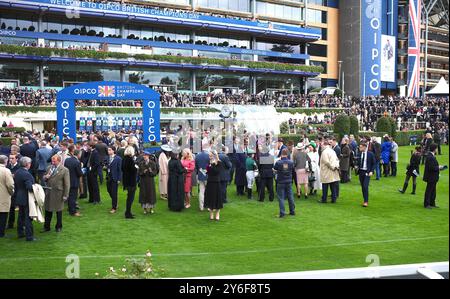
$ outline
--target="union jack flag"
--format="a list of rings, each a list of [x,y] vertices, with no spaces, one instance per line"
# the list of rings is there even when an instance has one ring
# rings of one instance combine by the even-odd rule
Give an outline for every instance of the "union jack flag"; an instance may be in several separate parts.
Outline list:
[[[409,0],[409,34],[408,57],[408,97],[420,97],[420,51],[421,42],[420,44],[421,30],[421,20],[422,0]]]
[[[114,97],[115,95],[115,86],[99,86],[98,95],[100,97]]]

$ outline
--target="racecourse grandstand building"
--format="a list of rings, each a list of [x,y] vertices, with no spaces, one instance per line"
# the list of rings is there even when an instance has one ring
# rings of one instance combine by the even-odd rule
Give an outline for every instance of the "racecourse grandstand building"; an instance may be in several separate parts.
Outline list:
[[[164,91],[251,93],[287,93],[302,94],[319,87],[336,86],[338,79],[338,1],[314,0],[184,0],[157,1],[137,0],[112,1],[31,0],[0,0],[0,87],[62,88],[80,82],[111,80],[143,84]]]

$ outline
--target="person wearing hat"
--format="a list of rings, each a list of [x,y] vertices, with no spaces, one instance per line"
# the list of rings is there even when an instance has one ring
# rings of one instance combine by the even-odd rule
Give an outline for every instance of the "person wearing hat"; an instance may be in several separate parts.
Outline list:
[[[159,170],[156,162],[156,158],[148,151],[144,151],[143,155],[143,159],[139,160],[138,165],[138,173],[140,180],[140,184],[139,201],[144,211],[144,215],[149,213],[153,214],[156,203],[156,189],[155,185],[154,178],[158,174]]]
[[[254,159],[254,152],[252,149],[248,149],[247,154],[246,163],[245,161],[246,168],[247,188],[247,195],[248,199],[252,199],[252,189],[255,179],[255,172],[258,168],[255,160]]]
[[[301,188],[303,185],[305,194],[305,199],[309,198],[308,197],[308,189],[309,179],[308,172],[310,168],[311,161],[305,150],[303,143],[298,143],[296,147],[296,151],[293,155],[294,168],[296,173],[297,181],[297,195],[299,199],[301,195]]]
[[[172,151],[171,147],[166,144],[161,146],[162,151],[158,159],[158,162],[160,171],[159,178],[159,186],[160,196],[163,200],[167,200],[167,196],[168,192],[167,190],[168,184],[168,164],[170,156],[170,154]]]
[[[318,190],[322,190],[322,185],[320,179],[320,167],[319,165],[320,157],[317,150],[317,144],[313,141],[311,141],[308,146],[308,157],[310,158],[311,164],[309,183],[310,183],[309,188],[310,186],[310,194],[316,194]]]
[[[185,196],[184,187],[184,175],[186,171],[182,165],[179,159],[179,149],[177,148],[172,151],[171,158],[168,164],[169,177],[168,178],[168,205],[170,210],[178,212],[183,210],[184,206],[184,200]]]

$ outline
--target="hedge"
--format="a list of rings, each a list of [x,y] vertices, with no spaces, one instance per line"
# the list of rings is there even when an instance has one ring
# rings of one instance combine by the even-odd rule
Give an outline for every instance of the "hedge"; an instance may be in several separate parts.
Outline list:
[[[268,69],[282,71],[299,71],[317,73],[323,73],[323,67],[319,66],[313,66],[284,63],[234,60],[200,57],[189,57],[165,55],[133,54],[117,52],[110,52],[91,50],[76,50],[62,49],[31,47],[26,47],[14,45],[0,45],[0,52],[12,54],[17,54],[35,56],[53,57],[57,56],[75,58],[88,58],[102,60],[113,58],[114,59],[123,59],[134,58],[135,60],[150,61],[159,61],[175,63],[199,65],[203,64],[214,65],[219,65],[225,67],[235,66],[244,67],[255,69]]]
[[[333,131],[337,134],[339,135],[339,139],[340,139],[345,136],[343,135],[348,135],[350,132],[350,117],[345,114],[342,114],[338,115],[334,123],[334,127]]]
[[[11,144],[11,140],[14,138],[10,137],[0,137],[0,142],[1,140],[4,146],[10,146]]]
[[[382,117],[378,119],[376,125],[376,131],[379,132],[387,132],[388,135],[391,135],[392,129],[391,121],[390,121],[388,117]]]
[[[417,144],[420,144],[421,140],[422,142],[422,137],[425,133],[427,131],[423,130],[412,130],[410,131],[397,131],[397,135],[395,139],[395,140],[399,146],[405,146],[410,144],[410,137],[413,136],[417,136]]]
[[[141,112],[143,108],[137,107],[106,107],[78,107],[76,111],[86,111],[98,113],[121,114],[137,114]],[[56,112],[56,107],[34,106],[0,106],[0,112],[4,112],[8,115],[23,112],[37,113],[42,112]],[[205,108],[161,108],[161,113],[192,113],[196,110],[200,110],[203,112],[219,112],[219,110],[211,107]]]
[[[359,122],[357,117],[353,115],[350,115],[350,134],[353,134],[355,136],[359,135]]]
[[[326,113],[333,112],[342,112],[346,110],[343,108],[276,108],[277,113],[287,113],[296,114],[296,113],[309,115],[316,114]]]
[[[25,132],[26,130],[25,128],[21,127],[11,127],[13,128],[7,127],[1,127],[0,129],[0,133],[6,132],[21,133]]]

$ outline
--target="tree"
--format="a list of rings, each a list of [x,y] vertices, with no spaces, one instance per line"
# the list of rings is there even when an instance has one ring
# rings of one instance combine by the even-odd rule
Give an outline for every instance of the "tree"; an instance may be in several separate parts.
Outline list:
[[[397,124],[394,118],[390,117],[387,119],[389,119],[391,126],[391,131],[389,131],[390,136],[394,138],[396,138],[397,134]]]
[[[344,114],[341,114],[337,116],[337,117],[334,124],[334,133],[339,135],[339,139],[340,139],[345,135],[349,134],[350,130],[350,117]]]
[[[359,135],[359,122],[357,117],[353,115],[351,115],[350,118],[350,134],[352,134],[356,136]]]
[[[390,134],[391,134],[392,130],[391,126],[391,122],[388,117],[383,117],[379,118],[376,124],[376,131],[379,132],[384,132]]]

